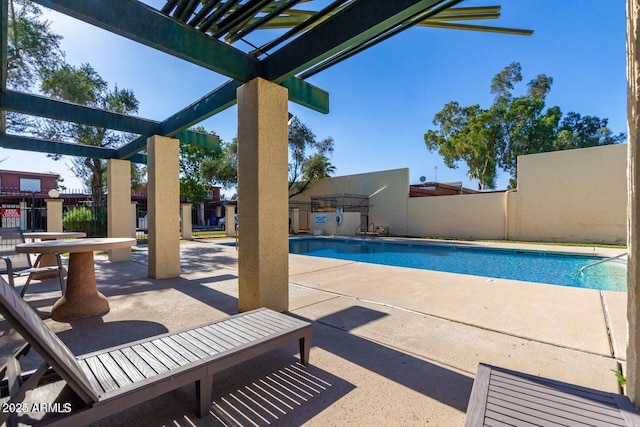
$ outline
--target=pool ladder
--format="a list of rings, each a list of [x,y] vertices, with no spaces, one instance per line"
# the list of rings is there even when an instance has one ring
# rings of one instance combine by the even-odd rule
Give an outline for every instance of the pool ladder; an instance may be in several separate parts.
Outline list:
[[[624,253],[598,261],[592,263],[584,266],[580,269],[580,275],[582,276],[584,271],[589,268],[599,264],[620,258],[627,255],[629,253],[625,252]]]

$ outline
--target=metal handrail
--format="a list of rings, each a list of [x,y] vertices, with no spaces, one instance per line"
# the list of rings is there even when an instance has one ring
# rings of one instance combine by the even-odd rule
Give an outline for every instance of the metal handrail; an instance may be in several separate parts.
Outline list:
[[[629,253],[627,252],[611,257],[601,260],[600,260],[584,266],[580,269],[580,275],[583,275],[584,270],[586,270],[586,269],[602,263],[626,256]]]

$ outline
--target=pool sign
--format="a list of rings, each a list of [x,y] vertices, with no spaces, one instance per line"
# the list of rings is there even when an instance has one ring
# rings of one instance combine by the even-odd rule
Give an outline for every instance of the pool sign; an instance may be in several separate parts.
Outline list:
[[[327,222],[327,215],[325,214],[316,214],[315,217],[315,223],[318,224],[326,224]]]
[[[1,210],[1,214],[2,218],[19,218],[21,217],[20,208],[2,208]]]

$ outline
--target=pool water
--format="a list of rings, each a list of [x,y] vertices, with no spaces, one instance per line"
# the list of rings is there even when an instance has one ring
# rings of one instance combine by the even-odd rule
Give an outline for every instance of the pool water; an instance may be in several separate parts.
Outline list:
[[[551,253],[540,251],[528,251],[444,245],[390,243],[339,239],[314,238],[310,239],[290,239],[289,246],[290,253],[394,266],[423,269],[496,278],[527,281],[573,287],[603,290],[626,291],[626,261],[614,260],[588,268],[582,276],[579,271],[583,266],[604,259],[600,257]]]

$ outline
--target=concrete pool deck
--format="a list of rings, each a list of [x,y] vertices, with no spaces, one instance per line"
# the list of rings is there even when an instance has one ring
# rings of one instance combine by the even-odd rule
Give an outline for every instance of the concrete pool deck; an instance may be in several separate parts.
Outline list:
[[[193,387],[186,387],[104,420],[94,425],[174,425],[178,426],[249,425],[323,426],[330,425],[424,425],[447,426],[462,425],[477,364],[483,362],[612,392],[619,390],[613,372],[626,356],[626,293],[598,291],[368,264],[290,254],[290,313],[313,322],[314,330],[309,367],[303,368],[296,363],[297,343],[221,373],[214,383],[214,403],[209,417],[195,418]],[[96,258],[96,275],[99,289],[110,301],[111,311],[103,317],[60,323],[47,318],[46,323],[78,354],[210,321],[237,312],[237,252],[234,247],[211,242],[181,242],[181,278],[160,280],[147,279],[146,251],[134,252],[132,262],[109,263],[103,255]],[[57,298],[55,282],[33,287],[25,299],[45,316]],[[593,248],[557,247],[564,251],[593,253]],[[598,250],[605,256],[617,255],[621,250]],[[24,364],[36,364],[37,358],[30,353]],[[28,398],[37,403],[43,397],[33,392]]]

